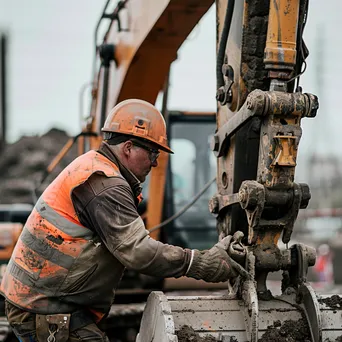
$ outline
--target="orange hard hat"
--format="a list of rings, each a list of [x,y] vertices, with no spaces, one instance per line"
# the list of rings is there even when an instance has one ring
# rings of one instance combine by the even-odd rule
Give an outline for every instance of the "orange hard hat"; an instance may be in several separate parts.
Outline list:
[[[169,153],[173,153],[173,152],[168,145],[165,120],[159,110],[152,104],[143,100],[137,99],[128,99],[117,104],[111,111],[107,117],[101,132],[130,135],[142,139],[146,140],[157,145],[160,149]]]

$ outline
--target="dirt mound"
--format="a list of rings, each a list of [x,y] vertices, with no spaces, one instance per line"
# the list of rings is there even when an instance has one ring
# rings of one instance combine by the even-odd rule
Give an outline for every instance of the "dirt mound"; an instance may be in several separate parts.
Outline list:
[[[197,333],[194,330],[194,329],[186,325],[185,325],[181,327],[181,328],[177,333],[178,341],[181,342],[214,342],[218,341],[217,339],[212,336],[202,337]]]
[[[317,300],[321,303],[322,303],[326,304],[329,307],[333,309],[341,309],[342,307],[342,298],[338,295],[333,295],[333,296]]]
[[[272,326],[269,326],[267,331],[263,334],[262,338],[257,341],[262,342],[272,342],[276,341],[281,342],[311,342],[309,327],[307,323],[303,318],[298,321],[294,321],[290,320],[283,322],[282,325],[280,321],[276,321]]]
[[[41,181],[45,171],[48,166],[53,159],[59,152],[70,137],[64,131],[53,128],[45,134],[41,136],[23,136],[17,142],[7,145],[0,154],[0,204],[25,203],[34,204],[35,201],[33,191]],[[57,176],[59,172],[77,156],[77,145],[75,144],[69,152],[42,185],[37,188],[37,196],[39,196],[49,183],[53,179]]]

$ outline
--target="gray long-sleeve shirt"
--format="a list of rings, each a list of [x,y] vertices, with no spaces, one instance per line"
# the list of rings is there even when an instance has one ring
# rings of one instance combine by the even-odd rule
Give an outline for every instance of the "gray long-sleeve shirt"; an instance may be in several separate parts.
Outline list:
[[[148,275],[159,277],[179,277],[185,274],[190,261],[190,251],[179,247],[165,244],[150,238],[142,220],[137,211],[138,202],[137,197],[141,191],[140,183],[134,175],[120,163],[117,157],[106,143],[102,143],[98,151],[118,166],[122,177],[114,177],[110,178],[98,173],[94,174],[84,183],[75,188],[72,193],[72,200],[77,214],[81,223],[98,234],[110,252],[126,267]]]

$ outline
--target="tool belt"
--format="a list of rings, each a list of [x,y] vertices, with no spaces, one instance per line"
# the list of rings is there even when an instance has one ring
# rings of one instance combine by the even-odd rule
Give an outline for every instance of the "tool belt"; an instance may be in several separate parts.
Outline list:
[[[48,315],[36,314],[36,330],[37,338],[39,342],[56,342],[54,341],[62,342],[66,342],[69,338],[69,333],[95,322],[91,314],[84,311],[76,311],[76,312],[65,314],[50,314]]]

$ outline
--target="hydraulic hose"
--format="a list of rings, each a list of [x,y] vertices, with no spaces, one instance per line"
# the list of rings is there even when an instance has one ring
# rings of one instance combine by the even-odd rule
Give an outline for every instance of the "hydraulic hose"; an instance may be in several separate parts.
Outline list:
[[[96,68],[96,61],[97,49],[98,31],[101,23],[104,17],[108,6],[111,0],[107,0],[107,1],[104,7],[101,15],[100,18],[97,23],[94,34],[95,55],[94,58],[93,62],[92,75],[92,80],[96,79],[95,78]]]
[[[207,182],[201,191],[193,197],[189,203],[184,206],[176,213],[164,221],[152,228],[148,230],[150,233],[155,231],[166,225],[179,217],[191,207],[204,193],[211,185],[211,184],[215,182],[216,178],[217,177],[215,177],[208,182]]]
[[[228,3],[225,16],[223,29],[221,35],[218,51],[217,58],[216,69],[216,73],[217,89],[225,85],[224,80],[222,72],[222,68],[224,61],[225,54],[227,42],[228,38],[234,10],[235,0],[228,0]]]

